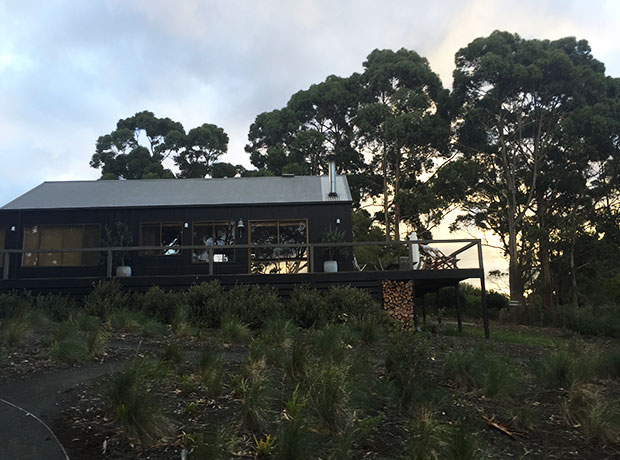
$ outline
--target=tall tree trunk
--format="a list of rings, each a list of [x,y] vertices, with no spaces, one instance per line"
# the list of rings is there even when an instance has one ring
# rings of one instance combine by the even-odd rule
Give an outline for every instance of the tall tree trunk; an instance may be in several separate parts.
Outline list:
[[[382,161],[383,187],[383,205],[384,213],[385,235],[386,241],[390,241],[390,231],[389,208],[388,178],[387,176],[388,172],[387,163],[387,153],[385,143],[383,144]]]
[[[394,172],[395,176],[394,185],[394,197],[395,201],[394,210],[394,218],[395,238],[397,241],[400,240],[400,207],[396,199],[400,190],[400,169],[398,164],[394,164],[395,168]]]
[[[576,239],[573,237],[571,240],[569,259],[570,268],[571,276],[572,298],[572,305],[574,309],[578,308],[578,298],[577,283],[575,262],[574,258]]]
[[[519,302],[520,308],[524,308],[524,301],[522,281],[521,271],[519,265],[517,243],[517,234],[514,216],[513,214],[508,216],[509,236],[509,278],[510,300]]]
[[[539,244],[539,254],[538,254],[541,272],[542,290],[543,304],[546,309],[553,309],[553,290],[550,263],[550,249],[549,235],[546,226],[546,207],[544,203],[544,198],[541,193],[537,193],[538,197],[537,198],[537,210],[539,225],[539,236],[538,240]]]

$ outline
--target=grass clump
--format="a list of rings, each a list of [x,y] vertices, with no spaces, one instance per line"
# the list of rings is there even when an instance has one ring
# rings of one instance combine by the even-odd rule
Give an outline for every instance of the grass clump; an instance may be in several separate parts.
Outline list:
[[[349,380],[349,366],[345,364],[327,363],[312,367],[308,376],[308,382],[307,393],[310,406],[315,414],[331,431],[337,431],[346,425],[348,414],[348,404],[350,395],[350,391],[348,386]]]
[[[152,442],[164,436],[170,432],[170,425],[168,421],[162,414],[152,394],[152,378],[156,369],[151,365],[137,361],[113,377],[108,392],[108,398],[112,415],[130,437],[136,438],[143,442]]]
[[[302,460],[310,457],[313,445],[313,439],[308,424],[308,418],[306,412],[306,401],[300,392],[299,384],[294,390],[290,398],[286,403],[280,423],[277,436],[278,442],[275,455],[276,460],[294,460],[298,459]]]
[[[200,351],[198,359],[198,373],[200,377],[202,388],[207,397],[216,397],[221,393],[222,385],[222,372],[223,362],[216,352],[210,346],[205,346]]]
[[[3,320],[1,325],[0,332],[3,343],[10,348],[14,347],[26,338],[32,331],[32,325],[29,318],[26,314],[23,313]]]
[[[247,325],[234,315],[230,314],[225,314],[221,321],[220,334],[221,339],[225,342],[246,341],[250,336],[250,331]]]
[[[188,437],[187,441],[191,447],[190,458],[196,460],[229,460],[235,457],[241,442],[240,438],[235,427],[231,425],[225,425],[218,428]]]
[[[89,350],[86,341],[75,327],[74,323],[68,321],[60,324],[53,337],[52,341],[51,356],[54,360],[66,363],[75,363],[85,360],[89,354]],[[95,345],[91,345],[91,350],[95,351]]]
[[[606,399],[594,385],[574,385],[568,392],[567,396],[561,403],[561,410],[568,424],[581,428],[585,437],[591,441],[596,441],[607,444],[620,442],[620,401]]]

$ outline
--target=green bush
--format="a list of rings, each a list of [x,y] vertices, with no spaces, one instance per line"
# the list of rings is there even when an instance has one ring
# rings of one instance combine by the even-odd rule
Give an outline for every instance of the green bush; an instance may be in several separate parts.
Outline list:
[[[292,292],[286,308],[287,316],[291,318],[295,323],[304,328],[319,327],[332,320],[331,314],[326,299],[318,290],[310,288],[304,285],[295,288]]]
[[[274,316],[282,316],[284,311],[283,305],[275,290],[269,287],[249,285],[236,285],[226,293],[225,299],[224,312],[228,315],[232,315],[251,328],[258,328],[262,327],[267,319]]]
[[[101,318],[108,316],[112,312],[117,310],[129,308],[130,304],[130,295],[122,290],[122,285],[116,280],[108,280],[104,281],[100,281],[95,285],[93,289],[84,299],[84,310],[87,314],[97,316]]]
[[[29,292],[22,293],[12,292],[0,294],[0,318],[6,318],[13,317],[19,314],[27,312],[31,310],[34,304],[34,300],[32,296]]]
[[[139,298],[139,303],[143,312],[149,316],[165,324],[171,324],[175,316],[176,311],[183,295],[178,293],[165,291],[158,286],[152,286],[146,293]]]
[[[571,307],[564,307],[560,310],[564,326],[569,329],[585,335],[603,336],[620,338],[620,306],[614,305],[615,306],[585,307],[575,309]]]
[[[367,291],[347,286],[332,286],[326,294],[326,299],[328,310],[331,316],[330,321],[338,320],[346,322],[348,318],[365,316],[370,317],[374,316],[383,319],[385,314],[383,310]]]
[[[34,300],[34,306],[37,310],[41,311],[54,321],[59,322],[67,320],[71,314],[77,311],[77,304],[75,300],[67,296],[51,294],[44,295],[40,294]]]
[[[225,294],[218,280],[210,282],[204,282],[198,285],[191,286],[185,293],[184,298],[184,302],[188,310],[188,317],[190,321],[197,325],[203,325],[213,328],[218,328],[221,323]]]

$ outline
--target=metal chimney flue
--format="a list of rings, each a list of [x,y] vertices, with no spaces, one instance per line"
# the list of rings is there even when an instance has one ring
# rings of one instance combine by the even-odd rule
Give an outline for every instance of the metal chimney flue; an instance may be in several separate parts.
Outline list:
[[[328,161],[329,171],[328,169],[330,190],[329,195],[331,197],[337,197],[336,182],[336,159],[334,154],[329,154],[327,157]]]

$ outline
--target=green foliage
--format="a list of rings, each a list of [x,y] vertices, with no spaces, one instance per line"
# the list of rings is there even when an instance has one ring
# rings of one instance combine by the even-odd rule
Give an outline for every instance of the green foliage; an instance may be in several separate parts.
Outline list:
[[[25,293],[20,293],[12,291],[12,292],[0,294],[0,318],[4,318],[13,317],[19,314],[25,313],[31,310],[34,304],[34,300],[31,294],[27,292]]]
[[[85,360],[89,353],[89,350],[85,339],[81,336],[76,328],[74,323],[70,322],[64,322],[59,325],[53,337],[51,353],[52,359],[67,363],[73,363]],[[91,348],[94,352],[97,347],[91,343]]]
[[[241,396],[242,400],[241,405],[241,421],[242,427],[250,431],[257,432],[264,432],[268,427],[271,414],[271,399],[269,392],[268,382],[263,379],[258,379],[244,387]]]
[[[93,358],[99,356],[103,355],[105,351],[106,344],[108,337],[107,333],[99,329],[95,330],[87,331],[85,335],[86,348],[89,356]]]
[[[1,324],[0,329],[2,340],[8,347],[13,347],[15,346],[29,335],[32,331],[32,325],[27,314],[17,314],[19,315],[4,319]]]
[[[254,444],[255,458],[259,460],[262,459],[268,459],[272,457],[276,445],[275,440],[270,434],[266,434],[265,436],[259,439],[254,436]]]
[[[362,316],[356,316],[351,319],[348,324],[356,337],[363,346],[370,347],[375,344],[376,344],[384,331],[382,324],[378,322],[375,316],[360,315]]]
[[[446,452],[445,458],[451,460],[476,460],[482,457],[478,443],[476,439],[467,429],[465,421],[461,420],[450,437]]]
[[[459,388],[470,389],[476,388],[479,384],[480,378],[480,367],[481,354],[473,351],[465,350],[454,350],[446,355],[443,368],[444,377],[453,380]]]
[[[446,429],[437,421],[431,408],[422,405],[415,413],[410,427],[411,437],[407,445],[406,458],[413,460],[417,460],[438,459],[443,457],[441,455],[443,446]]]
[[[174,292],[167,292],[163,290],[158,286],[152,286],[146,293],[138,298],[141,309],[145,314],[165,324],[171,324],[175,316],[181,295]]]
[[[349,368],[347,364],[326,363],[309,368],[307,393],[312,411],[318,416],[329,429],[336,432],[345,426],[348,417],[350,390],[348,386]]]
[[[409,392],[411,386],[419,386],[424,384],[428,377],[428,372],[430,359],[427,342],[417,334],[402,331],[398,331],[392,334],[385,356],[385,365],[389,379],[395,386],[399,394],[399,398],[404,406],[410,402],[406,400],[412,395]]]
[[[117,280],[107,280],[105,281],[100,281],[95,285],[93,289],[84,299],[84,310],[86,314],[97,316],[101,318],[106,317],[114,311],[129,308],[130,300],[129,294],[123,291],[122,286]]]
[[[327,292],[326,296],[327,308],[331,313],[330,321],[345,321],[349,318],[366,316],[369,318],[376,318],[377,322],[381,322],[386,321],[385,313],[377,303],[366,290],[354,288],[349,286],[332,286]]]
[[[135,437],[144,442],[155,441],[170,431],[170,426],[168,421],[162,414],[151,393],[154,368],[147,363],[138,361],[133,363],[125,369],[112,377],[107,394],[112,416],[121,426],[130,437]]]
[[[308,346],[301,340],[295,340],[292,345],[284,360],[283,365],[286,374],[289,379],[295,381],[302,379],[306,376],[306,372],[309,358]]]
[[[220,326],[224,302],[224,292],[219,281],[204,282],[198,285],[191,286],[185,293],[185,303],[188,309],[188,316],[191,322],[198,325],[204,325],[208,327],[215,328]]]
[[[576,358],[574,354],[567,350],[555,350],[546,354],[535,368],[539,380],[547,387],[561,387],[566,388],[579,381],[578,371],[575,364]]]
[[[564,325],[567,328],[585,335],[603,336],[620,338],[620,306],[616,305],[615,306],[583,307],[576,309],[569,307],[562,308],[561,312],[562,314]]]
[[[231,314],[225,314],[222,319],[220,330],[221,339],[226,342],[230,342],[242,340],[247,340],[250,336],[249,328],[235,316]]]
[[[325,297],[319,291],[304,285],[295,287],[286,306],[287,315],[292,318],[295,323],[304,328],[309,328],[315,326],[319,327],[328,322],[331,318],[331,313]]]
[[[160,363],[173,369],[177,367],[184,361],[184,357],[182,352],[178,344],[174,343],[168,343],[165,348],[164,352],[160,358]]]
[[[197,460],[230,460],[237,451],[241,441],[234,426],[230,425],[220,425],[219,427],[206,432],[191,436],[189,440],[192,447],[190,458]]]
[[[281,316],[284,310],[283,305],[275,290],[267,286],[247,285],[237,285],[228,291],[225,297],[226,301],[224,309],[225,312],[236,317],[251,328],[257,328],[262,327],[266,320],[273,316]]]
[[[216,352],[210,346],[204,346],[200,352],[198,360],[198,371],[203,389],[207,397],[215,397],[220,394],[222,387],[222,374],[223,362]]]
[[[318,356],[327,361],[338,362],[344,361],[345,353],[345,345],[343,335],[345,331],[341,325],[335,324],[329,324],[315,333],[315,346]]]
[[[54,321],[59,322],[67,320],[73,312],[77,311],[77,303],[71,297],[55,294],[39,294],[34,299],[34,308],[42,312]]]
[[[519,382],[515,371],[510,362],[497,358],[485,359],[485,366],[483,370],[482,385],[482,389],[486,397],[493,398],[509,395]]]

